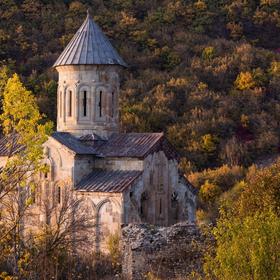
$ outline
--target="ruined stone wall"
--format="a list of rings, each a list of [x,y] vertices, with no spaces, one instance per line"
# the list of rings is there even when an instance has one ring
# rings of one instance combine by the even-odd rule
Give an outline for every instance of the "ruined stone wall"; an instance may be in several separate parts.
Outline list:
[[[159,279],[166,279],[170,280],[182,277],[184,280],[194,272],[201,273],[202,264],[203,248],[204,239],[195,225],[191,225],[186,223],[182,223],[169,227],[157,227],[145,224],[130,225],[122,229],[122,239],[123,255],[122,268],[124,280],[145,280],[148,274],[155,276]]]

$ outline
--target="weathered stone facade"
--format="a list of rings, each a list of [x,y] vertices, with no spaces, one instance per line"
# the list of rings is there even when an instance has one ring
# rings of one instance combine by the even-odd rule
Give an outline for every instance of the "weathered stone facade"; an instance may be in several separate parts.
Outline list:
[[[186,223],[182,223],[169,227],[157,227],[146,224],[131,224],[123,228],[122,233],[123,260],[122,265],[123,278],[127,280],[145,280],[149,274],[160,279],[186,279],[194,273],[201,273],[202,268],[203,250],[204,238],[196,226]]]
[[[180,176],[178,172],[178,164],[176,160],[167,158],[163,151],[151,154],[143,160],[132,158],[98,158],[88,155],[77,155],[51,137],[45,144],[45,161],[50,167],[50,171],[41,186],[41,193],[57,201],[57,186],[63,186],[63,182],[66,182],[74,187],[83,178],[95,169],[118,170],[138,170],[143,174],[121,193],[81,191],[76,192],[77,197],[84,200],[88,211],[96,221],[96,229],[91,247],[105,249],[106,240],[110,235],[120,231],[121,225],[132,223],[142,223],[144,222],[156,225],[165,226],[171,225],[180,221],[184,221],[195,222],[195,192],[184,181]],[[41,200],[38,194],[37,203]]]

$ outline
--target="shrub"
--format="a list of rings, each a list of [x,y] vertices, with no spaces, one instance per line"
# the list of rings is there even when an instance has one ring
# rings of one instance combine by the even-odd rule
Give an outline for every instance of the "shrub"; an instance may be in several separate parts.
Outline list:
[[[112,262],[113,267],[118,268],[120,267],[121,263],[121,259],[120,240],[120,233],[118,232],[109,235],[107,242],[107,250],[108,248],[110,258]]]

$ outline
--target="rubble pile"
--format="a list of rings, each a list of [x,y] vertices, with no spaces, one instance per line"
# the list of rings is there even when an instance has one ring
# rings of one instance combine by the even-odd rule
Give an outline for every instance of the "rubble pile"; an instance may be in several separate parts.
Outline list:
[[[125,279],[142,280],[150,273],[162,279],[174,279],[180,277],[185,277],[194,272],[201,271],[202,250],[204,239],[196,226],[192,224],[184,223],[180,223],[170,227],[158,227],[146,224],[131,224],[123,228],[122,232],[123,252],[123,274]]]

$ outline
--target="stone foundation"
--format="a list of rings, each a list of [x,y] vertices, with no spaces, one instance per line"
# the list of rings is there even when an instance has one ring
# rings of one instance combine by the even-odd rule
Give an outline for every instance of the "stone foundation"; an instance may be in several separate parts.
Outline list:
[[[147,279],[148,274],[153,275],[161,279],[177,279],[181,277],[185,279],[194,272],[200,273],[202,266],[203,247],[202,245],[204,241],[202,236],[196,226],[186,223],[182,223],[169,227],[157,227],[145,224],[134,225],[130,225],[122,229],[123,255],[123,259],[122,266],[124,279],[131,280],[138,280]]]

